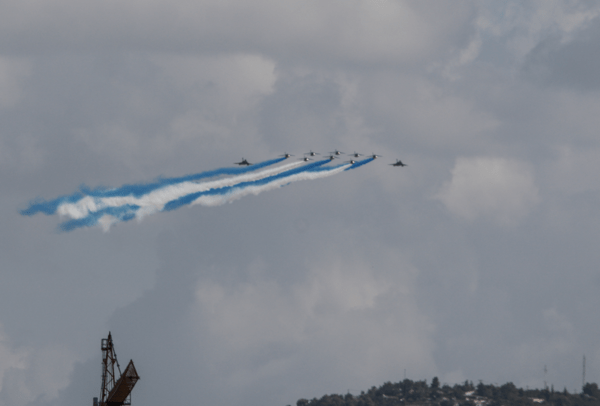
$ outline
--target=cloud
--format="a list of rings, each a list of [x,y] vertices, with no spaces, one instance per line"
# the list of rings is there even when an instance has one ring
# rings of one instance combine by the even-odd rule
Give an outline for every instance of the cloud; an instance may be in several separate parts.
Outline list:
[[[513,62],[522,63],[527,54],[549,35],[562,35],[566,40],[574,35],[591,20],[600,13],[600,7],[591,2],[579,1],[570,2],[560,1],[539,1],[527,3],[511,0],[502,2],[497,2],[480,5],[480,13],[477,19],[478,34],[488,38],[493,37],[497,40],[503,41],[507,51],[513,58]]]
[[[106,83],[103,91],[81,101],[82,105],[92,109],[105,109],[105,103],[119,107],[104,120],[90,125],[84,125],[73,130],[76,141],[85,143],[88,148],[102,155],[109,154],[129,163],[141,156],[179,154],[181,146],[200,142],[203,149],[219,150],[232,149],[232,143],[259,146],[260,138],[253,129],[251,118],[263,98],[272,92],[276,78],[274,62],[261,56],[241,53],[214,56],[178,55],[157,53],[133,58],[115,69],[122,69],[121,75],[146,73],[150,83],[133,81],[126,79],[92,78],[83,73],[81,77],[72,75],[71,81],[84,86],[94,79]],[[141,131],[132,123],[140,119],[149,122],[161,122],[160,126]],[[72,65],[79,66],[83,61],[75,60]],[[57,82],[66,79],[57,77]]]
[[[594,317],[599,301],[597,275],[600,207],[597,194],[599,102],[593,69],[597,64],[597,2],[584,0],[484,1],[375,0],[256,2],[165,0],[84,2],[72,0],[9,0],[0,3],[0,51],[3,55],[0,155],[3,175],[0,214],[5,231],[1,236],[3,326],[15,342],[0,346],[0,370],[6,365],[1,395],[7,404],[34,398],[33,405],[82,404],[99,394],[99,339],[112,329],[120,358],[133,358],[142,377],[133,396],[142,404],[285,405],[304,397],[359,390],[402,378],[405,367],[410,379],[479,380],[541,386],[543,364],[557,371],[555,385],[580,385],[567,366],[580,361],[582,352],[598,355]],[[384,155],[362,169],[330,179],[299,184],[217,209],[174,211],[149,218],[137,227],[118,227],[109,235],[91,232],[49,234],[54,219],[24,219],[15,212],[31,196],[61,196],[85,181],[93,186],[129,184],[161,173],[166,177],[231,164],[243,156],[253,162],[287,151],[299,155],[311,149],[322,153],[334,149]],[[86,360],[72,371],[72,383],[55,397],[73,358]],[[488,224],[514,225],[527,220],[527,227],[498,229]],[[410,164],[401,170],[388,166],[397,157]],[[166,259],[156,253],[172,242],[174,249]],[[65,345],[76,354],[61,358],[58,345]],[[410,255],[404,262],[384,250]],[[34,385],[34,370],[46,377]],[[550,73],[534,80],[525,73]]]
[[[205,0],[200,2],[184,0],[169,2],[163,0],[122,2],[114,1],[86,4],[71,0],[55,0],[48,2],[30,0],[22,2],[10,1],[0,5],[0,49],[18,51],[15,46],[18,42],[21,53],[25,49],[35,52],[45,49],[85,49],[109,46],[124,49],[143,48],[155,51],[177,52],[195,50],[218,53],[246,50],[266,54],[278,53],[288,59],[348,60],[367,64],[397,62],[412,64],[441,50],[464,31],[463,25],[472,15],[473,8],[468,1],[456,1],[451,4],[441,4],[431,1],[376,1],[368,0],[292,1],[283,3],[272,0],[262,0],[245,4],[232,1]]]
[[[0,406],[18,406],[25,405],[39,398],[50,400],[57,397],[60,390],[66,387],[69,382],[69,377],[74,364],[71,353],[67,350],[58,346],[50,346],[42,348],[26,348],[13,345],[4,333],[0,331]]]
[[[136,401],[148,404],[199,399],[210,405],[270,405],[293,404],[298,398],[318,396],[332,392],[345,393],[349,388],[354,393],[390,379],[400,379],[405,367],[413,378],[431,377],[426,372],[435,369],[431,348],[434,329],[429,319],[418,308],[415,288],[418,271],[398,253],[397,247],[366,243],[348,253],[346,239],[342,245],[336,236],[329,241],[312,241],[313,247],[304,262],[289,245],[304,245],[315,237],[311,229],[301,235],[286,224],[287,212],[269,214],[267,222],[261,214],[242,222],[232,217],[238,233],[217,234],[209,224],[189,219],[183,220],[199,233],[193,239],[185,232],[161,237],[161,262],[156,285],[132,303],[114,312],[109,328],[115,338],[119,357],[132,358],[142,378],[134,391]],[[260,243],[253,244],[262,226],[279,241],[294,241],[280,245],[260,234]],[[174,389],[167,392],[153,390],[158,383]],[[77,381],[64,394],[80,392]],[[224,217],[216,215],[220,228]],[[94,368],[97,380],[100,373]]]
[[[487,218],[500,225],[514,225],[534,208],[540,201],[532,172],[528,165],[514,160],[501,158],[480,157],[476,158],[458,158],[452,171],[452,179],[444,185],[436,196],[446,207],[449,211],[458,216],[470,221],[480,218]]]
[[[22,369],[26,368],[27,351],[13,349],[8,339],[4,333],[0,333],[0,391],[2,391],[4,384],[4,375],[12,369]]]
[[[11,57],[0,57],[0,108],[8,108],[17,104],[23,97],[22,82],[31,74],[31,63],[27,58]]]
[[[426,367],[433,368],[430,334],[434,331],[428,320],[415,307],[415,299],[412,293],[415,271],[409,267],[399,266],[398,277],[390,278],[372,270],[366,262],[330,258],[324,262],[315,263],[304,280],[287,286],[255,270],[256,276],[244,283],[238,283],[233,286],[205,279],[199,281],[190,321],[204,338],[204,343],[212,348],[210,358],[220,380],[235,388],[234,393],[246,393],[269,382],[278,388],[277,403],[290,403],[299,397],[310,396],[315,390],[343,392],[349,388],[361,389],[370,383],[401,375],[402,368],[409,368],[413,374],[418,374]],[[251,404],[257,404],[274,395],[266,388]],[[231,403],[242,403],[242,399],[231,399]],[[309,373],[318,370],[319,374]]]
[[[600,18],[596,16],[588,22],[574,34],[569,36],[557,34],[547,38],[539,43],[528,55],[522,70],[527,77],[539,83],[546,83],[563,87],[570,87],[582,91],[597,90],[600,86],[600,80],[597,73],[600,68],[599,44],[600,38]]]
[[[572,144],[556,146],[556,159],[552,160],[547,167],[548,177],[548,188],[561,195],[569,195],[587,192],[594,192],[600,190],[600,181],[597,175],[600,170],[600,150],[597,148],[587,148],[579,147]]]

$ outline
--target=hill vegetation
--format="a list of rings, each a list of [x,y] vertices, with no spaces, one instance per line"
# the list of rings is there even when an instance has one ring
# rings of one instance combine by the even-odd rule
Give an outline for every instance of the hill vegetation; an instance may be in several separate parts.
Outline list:
[[[319,399],[298,399],[296,406],[428,406],[574,406],[600,406],[600,391],[596,383],[587,383],[579,394],[569,393],[566,388],[562,391],[554,391],[554,387],[542,389],[522,389],[509,382],[501,386],[487,385],[481,382],[476,385],[468,381],[453,386],[445,385],[441,386],[436,376],[429,385],[424,381],[413,381],[406,379],[397,383],[387,382],[378,388],[374,387],[358,395],[347,394],[343,395],[326,395]]]

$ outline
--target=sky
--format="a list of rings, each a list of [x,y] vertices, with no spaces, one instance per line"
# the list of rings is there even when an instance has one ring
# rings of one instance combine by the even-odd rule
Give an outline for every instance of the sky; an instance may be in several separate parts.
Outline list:
[[[283,406],[332,393],[357,393],[389,381],[433,379],[452,385],[466,380],[525,387],[581,390],[583,355],[588,383],[600,381],[600,272],[600,136],[600,3],[586,0],[368,0],[144,1],[6,0],[0,3],[0,334],[0,406],[85,405],[101,393],[101,341],[111,330],[120,365],[133,359],[141,379],[133,390],[133,404],[150,406],[167,404]],[[299,182],[215,207],[187,206],[111,226],[61,231],[59,215],[20,215],[32,201],[70,195],[82,186],[111,188],[234,166],[242,157],[257,163],[291,152],[296,160],[310,150],[324,154],[335,149],[383,156],[359,168],[321,179]],[[409,165],[402,168],[389,166],[398,158]]]

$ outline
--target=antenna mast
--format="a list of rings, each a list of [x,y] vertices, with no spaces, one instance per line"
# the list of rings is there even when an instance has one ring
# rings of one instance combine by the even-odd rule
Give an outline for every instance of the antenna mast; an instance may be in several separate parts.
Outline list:
[[[582,383],[582,391],[585,384],[585,380],[586,366],[586,362],[585,355],[583,355],[583,366]]]

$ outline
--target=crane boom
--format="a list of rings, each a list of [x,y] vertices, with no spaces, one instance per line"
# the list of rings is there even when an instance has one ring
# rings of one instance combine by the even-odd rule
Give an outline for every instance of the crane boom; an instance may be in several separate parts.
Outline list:
[[[94,406],[116,406],[131,405],[130,395],[133,388],[140,378],[131,359],[122,375],[112,340],[110,331],[107,339],[102,339],[101,344],[101,349],[103,353],[102,367],[102,385],[100,398],[100,402],[96,404],[97,398],[94,399]],[[115,372],[115,364],[119,374],[118,379]]]
[[[117,406],[124,405],[128,398],[139,377],[132,360],[131,360],[123,373],[113,387],[108,396],[106,402],[108,406]]]

